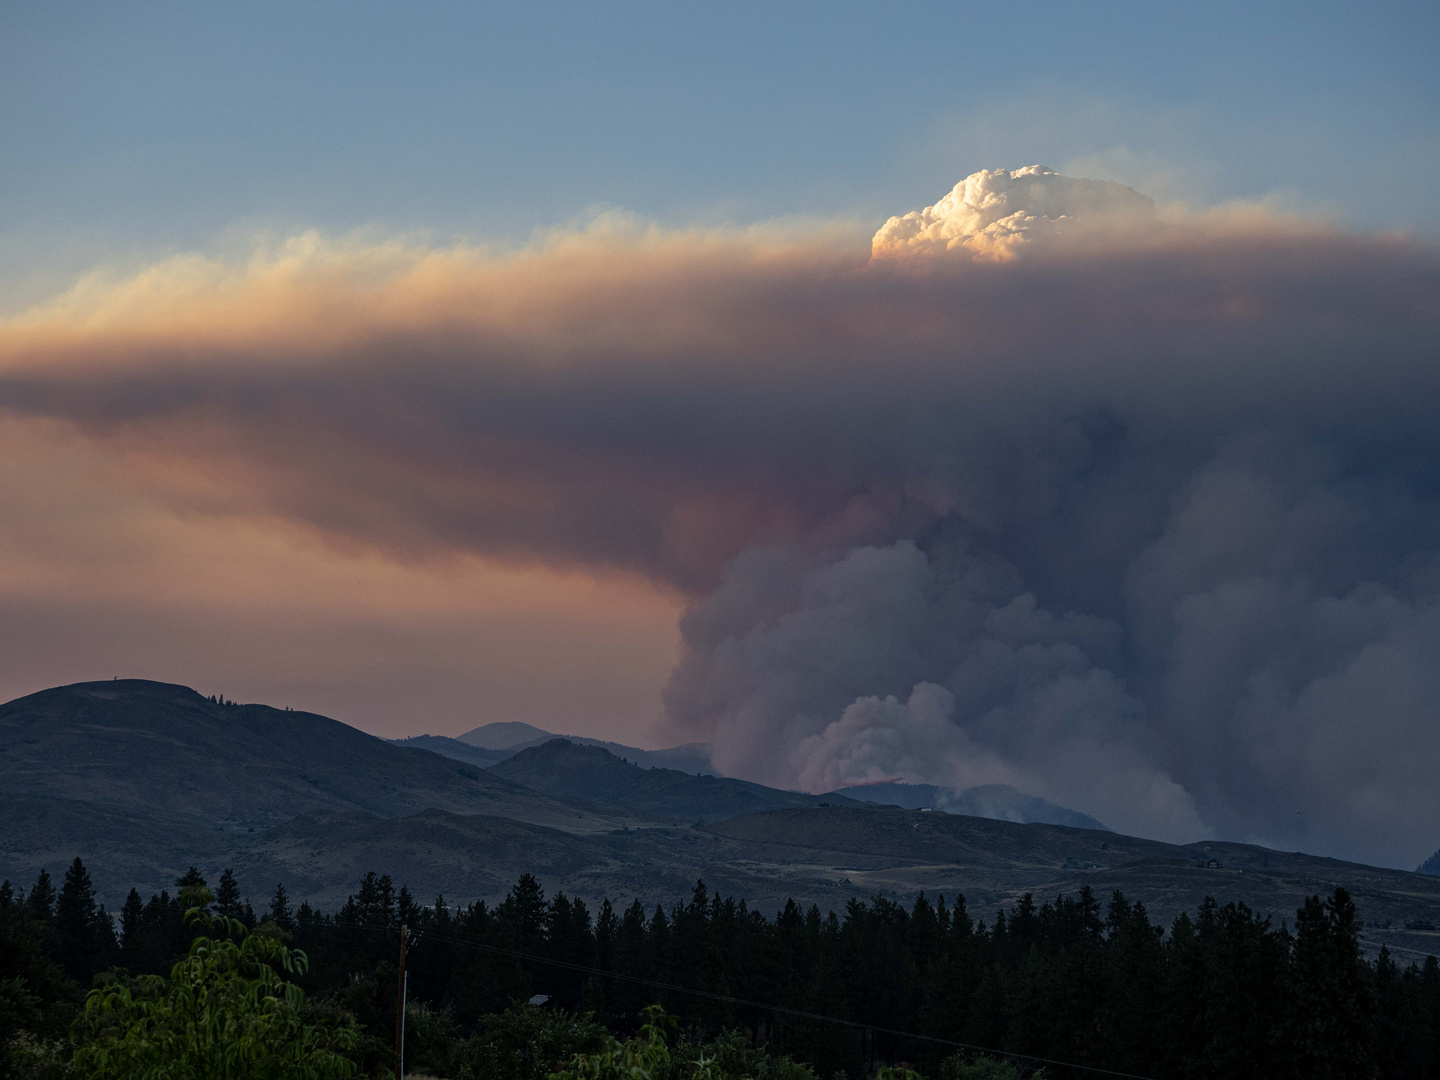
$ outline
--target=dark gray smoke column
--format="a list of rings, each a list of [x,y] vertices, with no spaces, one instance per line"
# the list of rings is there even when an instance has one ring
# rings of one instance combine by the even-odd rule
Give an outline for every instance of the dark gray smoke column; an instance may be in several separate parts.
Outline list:
[[[1000,781],[1094,815],[1114,828],[1178,839],[1215,835],[1413,866],[1440,842],[1440,263],[1433,245],[1246,215],[1162,215],[1134,191],[1033,169],[972,175],[937,205],[887,221],[869,248],[828,235],[585,233],[502,258],[469,251],[336,251],[192,277],[186,264],[107,299],[99,312],[0,325],[0,410],[20,424],[56,425],[110,447],[156,492],[198,512],[292,521],[339,542],[413,561],[471,554],[643,575],[689,597],[683,656],[666,693],[673,740],[710,739],[732,773],[813,790],[884,775],[959,787]]]
[[[1096,236],[1151,236],[1147,203],[1125,189],[1026,171],[972,176],[940,205],[892,221],[875,237],[876,271],[906,285],[932,320],[949,320],[950,339],[928,358],[936,366],[906,389],[875,380],[869,415],[858,409],[818,437],[837,441],[828,454],[856,461],[853,514],[874,531],[869,541],[756,546],[738,556],[682,625],[688,651],[667,692],[668,710],[687,732],[714,738],[720,765],[740,774],[817,791],[892,775],[958,787],[999,781],[1091,812],[1120,830],[1185,840],[1215,835],[1414,865],[1440,837],[1440,403],[1436,393],[1438,279],[1433,256],[1314,234],[1281,236],[1205,230],[1116,253]],[[978,279],[965,263],[1009,258],[1004,284]]]

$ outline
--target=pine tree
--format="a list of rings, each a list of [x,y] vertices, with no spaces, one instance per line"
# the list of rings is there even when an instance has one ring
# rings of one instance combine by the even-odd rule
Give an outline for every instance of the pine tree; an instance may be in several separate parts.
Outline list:
[[[288,895],[283,883],[278,883],[269,905],[268,919],[287,932],[295,930],[295,924],[288,901]]]
[[[1320,1080],[1373,1076],[1373,1043],[1375,1015],[1375,992],[1373,974],[1363,959],[1359,943],[1360,923],[1348,891],[1339,887],[1326,902],[1313,895],[1297,913],[1291,972],[1295,993],[1288,1034],[1291,1041],[1294,1067],[1302,1074]]]
[[[56,895],[56,891],[47,870],[42,868],[27,898],[27,913],[30,918],[43,922],[48,923],[52,916]]]
[[[215,906],[217,913],[226,918],[238,918],[241,910],[241,903],[240,888],[232,869],[226,868],[221,875],[215,893]]]
[[[128,957],[137,954],[139,950],[144,906],[138,891],[132,887],[121,910],[120,920],[121,930],[120,948]]]
[[[54,955],[70,977],[86,986],[100,964],[106,943],[100,919],[108,920],[97,907],[92,881],[81,859],[76,857],[65,875],[56,906],[50,932]]]
[[[45,949],[46,926],[30,917],[23,893],[17,894],[12,885],[8,894],[0,887],[0,1076],[49,1076],[61,1073],[37,1070],[13,1056],[17,1037],[28,1040],[27,1035],[47,1042],[63,1038],[73,1014],[73,1001],[76,989]]]
[[[543,890],[534,876],[527,873],[521,876],[506,898],[496,909],[496,915],[516,947],[523,951],[537,953],[543,952],[546,906]]]
[[[400,924],[414,928],[420,923],[420,907],[415,902],[407,887],[402,885],[397,898],[397,917]]]
[[[620,927],[620,922],[608,897],[603,900],[595,925],[596,957],[597,966],[604,971],[615,971],[615,950]]]

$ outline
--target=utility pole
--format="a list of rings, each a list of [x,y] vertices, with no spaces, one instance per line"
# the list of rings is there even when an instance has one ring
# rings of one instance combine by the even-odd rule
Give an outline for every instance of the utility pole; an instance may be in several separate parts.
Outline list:
[[[408,936],[408,927],[402,924],[400,931],[400,945],[397,984],[396,1026],[395,1033],[396,1066],[395,1073],[396,1080],[403,1080],[404,1070],[404,1016],[407,993],[407,974],[406,967]]]

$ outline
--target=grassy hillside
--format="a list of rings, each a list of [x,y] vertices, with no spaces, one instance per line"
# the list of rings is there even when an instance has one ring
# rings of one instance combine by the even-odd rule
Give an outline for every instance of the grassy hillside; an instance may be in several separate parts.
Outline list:
[[[956,793],[934,785],[887,781],[843,788],[838,792],[858,801],[918,810],[927,808],[950,813],[998,819],[1021,823],[1043,823],[1109,831],[1108,827],[1091,816],[1027,794],[1007,785],[983,785]]]
[[[425,734],[406,738],[388,740],[398,746],[424,750],[473,765],[479,768],[488,768],[514,754],[511,750],[489,750],[448,737]]]
[[[438,740],[427,748],[463,759],[464,754],[454,750],[453,744],[458,743],[496,755],[492,764],[525,750],[560,738],[578,745],[603,748],[623,760],[644,767],[668,768],[691,773],[715,774],[708,743],[692,743],[655,750],[646,750],[610,741],[573,735],[551,733],[519,721],[487,723],[450,740],[432,736],[421,737]]]
[[[1224,842],[1179,846],[1104,831],[889,808],[777,790],[746,782],[629,765],[604,749],[555,740],[516,754],[488,771],[427,751],[377,739],[325,717],[252,705],[218,705],[181,686],[122,680],[58,688],[0,705],[0,875],[27,885],[42,865],[57,876],[76,854],[90,867],[101,896],[113,908],[132,884],[147,892],[170,886],[192,862],[212,877],[228,864],[262,894],[283,881],[294,897],[337,904],[369,869],[390,874],[422,897],[499,898],[524,871],[586,900],[669,902],[688,896],[696,878],[769,911],[788,898],[840,909],[851,896],[965,892],[974,913],[989,916],[1027,890],[1046,897],[1088,885],[1103,899],[1117,887],[1165,920],[1212,894],[1287,918],[1306,896],[1343,885],[1354,893],[1372,943],[1433,952],[1438,942],[1424,924],[1440,924],[1440,878]]]
[[[837,804],[858,805],[842,796],[817,796],[780,790],[736,779],[691,774],[664,768],[640,768],[599,747],[578,745],[562,738],[525,750],[489,769],[494,775],[551,795],[579,798],[665,823],[680,824],[719,820],[770,809],[815,806],[827,801]]]
[[[834,868],[857,894],[964,891],[974,911],[987,912],[1027,891],[1043,898],[1089,886],[1102,900],[1118,889],[1166,923],[1182,910],[1194,911],[1207,896],[1242,901],[1258,911],[1287,919],[1308,895],[1329,893],[1339,884],[1351,891],[1367,925],[1367,940],[1373,950],[1385,943],[1399,955],[1440,953],[1440,935],[1408,924],[1435,922],[1440,914],[1440,878],[1243,844],[1210,841],[1180,846],[1107,832],[1036,823],[1024,824],[932,812],[877,809],[868,813],[831,809],[768,812],[707,826],[705,832],[749,847],[749,870],[764,862],[796,868]]]
[[[397,746],[322,716],[255,705],[219,705],[185,687],[137,679],[57,687],[0,706],[0,876],[23,877],[34,868],[83,856],[100,886],[171,884],[177,870],[244,846],[259,832],[303,813],[360,811],[387,819],[434,807],[461,814],[493,814],[573,829],[614,828],[625,819],[585,820],[583,810],[471,766],[422,750]]]
[[[245,880],[285,881],[292,892],[336,905],[368,869],[390,873],[426,900],[441,892],[452,900],[500,899],[522,872],[536,873],[548,888],[595,903],[607,896],[614,902],[670,903],[688,897],[697,877],[722,894],[744,897],[755,908],[774,913],[788,898],[838,911],[852,897],[880,893],[908,900],[920,892],[966,895],[972,914],[992,919],[997,908],[1031,891],[1043,900],[1088,885],[1103,902],[1118,888],[1166,923],[1182,910],[1194,911],[1206,896],[1238,901],[1287,920],[1306,897],[1344,885],[1357,897],[1371,950],[1387,943],[1398,956],[1440,951],[1440,934],[1406,926],[1440,920],[1440,878],[1237,844],[1174,845],[1092,830],[882,808],[817,807],[763,812],[702,827],[653,827],[584,835],[508,820],[431,811],[396,821],[359,814],[312,815],[281,825],[257,840],[238,869]]]

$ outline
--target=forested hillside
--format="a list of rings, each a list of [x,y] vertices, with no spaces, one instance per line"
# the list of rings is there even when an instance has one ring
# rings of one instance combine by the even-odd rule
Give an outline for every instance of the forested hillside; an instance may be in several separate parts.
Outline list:
[[[292,905],[282,887],[258,911],[241,900],[242,886],[227,872],[216,884],[211,910],[292,942],[308,956],[309,968],[296,977],[313,1016],[357,1028],[364,1035],[347,1053],[368,1071],[390,1069],[400,926],[408,927],[410,1067],[443,1076],[535,1080],[602,1031],[581,1014],[622,1036],[634,1032],[646,1006],[658,1003],[679,1019],[679,1038],[741,1062],[748,1075],[810,1080],[905,1063],[928,1077],[1024,1076],[1043,1063],[1046,1077],[1091,1076],[1085,1067],[1159,1078],[1433,1077],[1440,1074],[1440,966],[1433,957],[1363,959],[1359,947],[1360,921],[1347,891],[1309,898],[1285,923],[1258,916],[1243,904],[1209,899],[1164,927],[1122,895],[1025,896],[988,922],[971,917],[964,896],[922,896],[909,904],[854,898],[839,912],[788,903],[773,917],[696,883],[689,900],[666,907],[586,905],[523,875],[501,903],[449,907],[441,896],[424,905],[388,877],[370,873],[333,913]],[[0,984],[11,997],[0,1017],[14,1067],[68,1054],[67,1021],[92,977],[117,967],[134,974],[163,974],[186,946],[181,900],[167,891],[146,899],[132,891],[113,931],[77,859],[59,890],[44,877],[26,892],[0,885]],[[205,880],[194,870],[176,883],[192,899]],[[547,999],[543,1010],[522,1006],[538,994]]]

